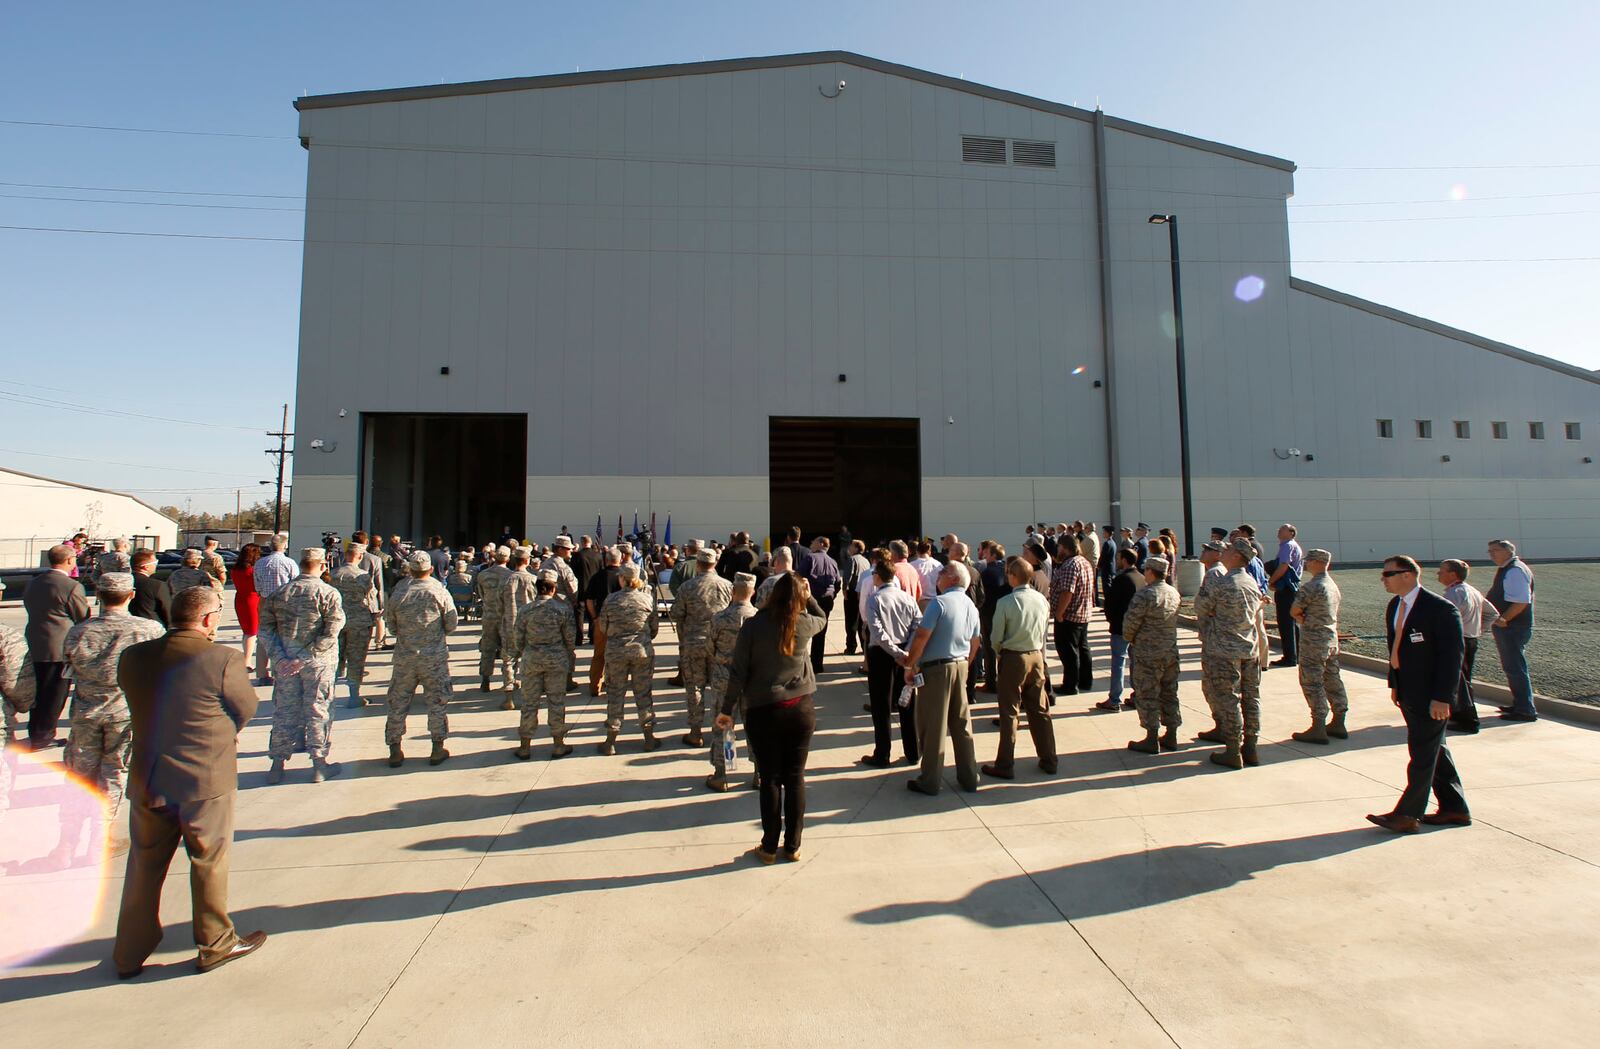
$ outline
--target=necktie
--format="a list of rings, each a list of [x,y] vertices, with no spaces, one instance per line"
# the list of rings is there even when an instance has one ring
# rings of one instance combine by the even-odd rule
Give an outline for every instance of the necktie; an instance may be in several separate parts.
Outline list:
[[[1390,661],[1391,667],[1398,669],[1400,665],[1400,649],[1405,625],[1409,610],[1405,601],[1402,597],[1397,611],[1395,632]]]

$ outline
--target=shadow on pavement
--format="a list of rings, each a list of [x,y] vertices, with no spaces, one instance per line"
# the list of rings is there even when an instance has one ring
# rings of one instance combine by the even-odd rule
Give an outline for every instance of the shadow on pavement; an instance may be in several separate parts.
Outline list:
[[[1393,836],[1373,828],[1358,828],[1305,837],[1236,845],[1196,842],[1100,858],[1036,873],[1016,875],[990,881],[955,900],[889,904],[857,913],[854,919],[864,924],[887,924],[943,915],[955,915],[997,929],[1114,914],[1153,906],[1224,889],[1276,867],[1314,861],[1393,840]],[[1033,890],[1045,893],[1055,906],[1042,905]]]

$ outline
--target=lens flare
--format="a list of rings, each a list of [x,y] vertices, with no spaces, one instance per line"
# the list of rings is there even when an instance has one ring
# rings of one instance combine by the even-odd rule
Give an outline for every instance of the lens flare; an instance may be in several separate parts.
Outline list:
[[[1176,324],[1174,318],[1174,314],[1169,310],[1165,310],[1160,312],[1158,319],[1159,326],[1166,337],[1171,338],[1175,337],[1176,333]]]
[[[1084,374],[1086,370],[1086,366],[1080,365],[1072,369],[1071,374],[1075,376]]]
[[[1252,274],[1241,278],[1236,283],[1234,290],[1234,297],[1239,301],[1247,303],[1254,302],[1263,295],[1266,285],[1265,280],[1260,276]]]
[[[108,850],[108,811],[101,792],[73,776],[48,757],[7,749],[0,758],[0,852],[0,927],[0,971],[23,964],[77,940],[95,926],[107,894],[107,875],[113,866]]]
[[[1467,200],[1469,196],[1468,188],[1463,184],[1455,184],[1450,191],[1450,196],[1452,200],[1459,202]]]

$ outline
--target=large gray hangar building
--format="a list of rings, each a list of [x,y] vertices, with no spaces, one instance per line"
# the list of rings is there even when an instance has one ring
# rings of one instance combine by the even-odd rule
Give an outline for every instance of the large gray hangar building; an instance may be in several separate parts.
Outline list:
[[[1480,554],[1485,537],[1512,536],[1537,557],[1599,556],[1600,376],[1291,277],[1286,205],[1296,168],[1285,160],[857,55],[832,52],[307,97],[296,102],[309,163],[293,497],[296,543],[353,528],[481,543],[506,527],[538,538],[671,513],[675,538],[787,526],[873,538],[924,531],[1014,539],[1024,521],[1087,519],[1182,523],[1168,237],[1148,216],[1179,216],[1196,527],[1295,520],[1305,541],[1357,561],[1404,549],[1424,558]]]

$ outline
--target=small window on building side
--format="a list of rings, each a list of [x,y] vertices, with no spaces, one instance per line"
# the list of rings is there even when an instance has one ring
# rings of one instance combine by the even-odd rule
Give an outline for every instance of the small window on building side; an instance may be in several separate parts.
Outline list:
[[[1431,420],[1415,420],[1416,436],[1421,439],[1432,439],[1432,425]]]
[[[1543,440],[1545,436],[1544,422],[1529,422],[1528,426],[1530,439],[1535,440]]]
[[[1504,440],[1508,439],[1508,424],[1502,421],[1491,422],[1491,430],[1492,438],[1496,440]]]
[[[1456,438],[1461,439],[1470,439],[1470,422],[1457,419],[1454,423],[1454,429]]]
[[[1581,439],[1581,425],[1577,422],[1568,422],[1564,424],[1566,439],[1576,441]]]
[[[1378,436],[1381,438],[1393,438],[1393,421],[1389,419],[1378,419],[1377,424]]]

